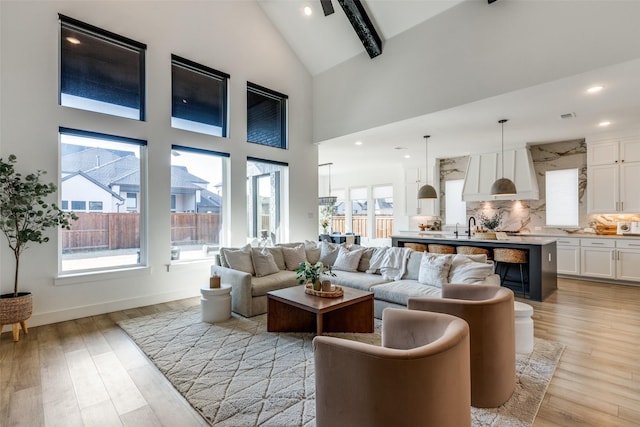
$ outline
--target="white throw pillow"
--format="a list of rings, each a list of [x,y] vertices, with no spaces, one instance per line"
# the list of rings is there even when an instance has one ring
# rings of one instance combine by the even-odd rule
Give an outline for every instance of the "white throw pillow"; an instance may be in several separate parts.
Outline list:
[[[280,271],[275,261],[273,256],[266,248],[264,249],[253,248],[251,252],[251,256],[256,277],[261,277],[276,273]]]
[[[424,251],[422,258],[418,278],[419,283],[438,287],[442,287],[443,284],[447,284],[453,256],[449,255],[432,254]]]
[[[449,283],[458,284],[476,284],[483,283],[493,272],[493,265],[485,262],[476,262],[472,259],[468,258],[460,263],[460,260],[452,265],[449,276]]]
[[[247,245],[242,248],[238,249],[234,249],[226,248],[220,250],[224,253],[224,257],[229,267],[236,270],[245,272],[254,275],[255,273],[252,262],[251,257],[251,245]]]
[[[283,246],[281,247],[283,254],[287,270],[294,270],[298,267],[300,263],[307,261],[305,249],[303,244],[292,248]]]
[[[319,260],[326,266],[332,266],[337,258],[338,252],[340,245],[335,243],[331,243],[326,241],[322,241],[320,246],[321,248],[321,252]]]
[[[319,242],[307,240],[305,240],[304,243],[307,260],[309,263],[314,264],[318,262],[320,258],[321,254],[321,248]]]
[[[337,270],[354,272],[357,271],[360,259],[365,249],[356,249],[350,250],[344,247],[339,247],[338,254],[335,261],[333,265],[333,269]]]

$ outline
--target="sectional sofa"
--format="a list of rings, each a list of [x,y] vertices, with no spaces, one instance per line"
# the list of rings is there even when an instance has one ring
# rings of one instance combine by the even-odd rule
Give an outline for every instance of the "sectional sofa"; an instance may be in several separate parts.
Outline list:
[[[330,278],[333,284],[374,292],[374,316],[380,318],[385,307],[406,308],[409,296],[440,296],[442,283],[476,283],[500,285],[499,276],[494,273],[492,262],[487,260],[485,255],[441,255],[419,252],[406,248],[368,248],[352,245],[305,241],[305,242],[282,244],[266,248],[252,248],[248,245],[242,248],[222,248],[211,268],[211,274],[220,276],[222,283],[232,285],[232,311],[246,317],[255,316],[267,312],[267,292],[299,285],[294,269],[303,261],[314,263],[322,261],[324,265],[330,265],[335,276]]]

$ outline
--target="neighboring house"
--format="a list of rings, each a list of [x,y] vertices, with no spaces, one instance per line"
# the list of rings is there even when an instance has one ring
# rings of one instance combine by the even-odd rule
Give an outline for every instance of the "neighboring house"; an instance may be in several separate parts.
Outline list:
[[[133,152],[122,151],[91,147],[81,147],[63,143],[63,155],[61,159],[62,177],[62,208],[79,212],[139,212],[140,177],[139,162]],[[190,173],[186,166],[171,166],[171,212],[220,212],[221,197],[205,189],[209,182]]]

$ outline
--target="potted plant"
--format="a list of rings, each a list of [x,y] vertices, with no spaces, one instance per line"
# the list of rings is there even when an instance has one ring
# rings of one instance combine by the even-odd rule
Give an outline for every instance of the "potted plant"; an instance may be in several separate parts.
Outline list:
[[[15,259],[14,288],[12,293],[0,295],[0,326],[6,324],[12,324],[14,341],[18,340],[19,336],[18,323],[22,326],[23,331],[27,334],[26,321],[32,314],[32,296],[30,292],[19,292],[19,274],[20,258],[23,252],[29,247],[29,243],[44,243],[50,240],[44,233],[50,228],[61,227],[69,229],[71,220],[76,220],[77,216],[72,212],[64,212],[54,203],[48,204],[45,199],[51,194],[57,191],[57,187],[52,183],[41,183],[41,177],[47,172],[39,170],[26,176],[16,172],[14,165],[17,161],[15,155],[9,155],[7,162],[0,158],[0,227],[6,238]]]
[[[495,240],[496,238],[495,230],[500,226],[502,219],[503,214],[501,211],[497,211],[491,216],[485,215],[484,213],[480,213],[478,221],[480,225],[480,229],[476,233],[475,237],[481,239],[491,240]]]
[[[304,263],[300,263],[296,270],[298,282],[300,284],[310,283],[313,287],[313,289],[317,291],[321,290],[321,285],[320,276],[324,274],[330,276],[337,276],[332,271],[331,266],[326,266],[320,261],[314,264],[305,261]]]

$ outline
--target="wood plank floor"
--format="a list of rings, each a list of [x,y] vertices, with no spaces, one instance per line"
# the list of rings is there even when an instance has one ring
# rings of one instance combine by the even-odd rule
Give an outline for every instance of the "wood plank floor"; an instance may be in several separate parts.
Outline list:
[[[0,426],[208,426],[115,323],[119,320],[171,309],[199,304],[199,298],[189,299],[32,328],[29,335],[14,344],[10,332],[0,336]],[[560,279],[558,291],[543,303],[528,301],[534,308],[535,336],[564,343],[566,347],[533,426],[640,426],[640,287],[624,286]]]

